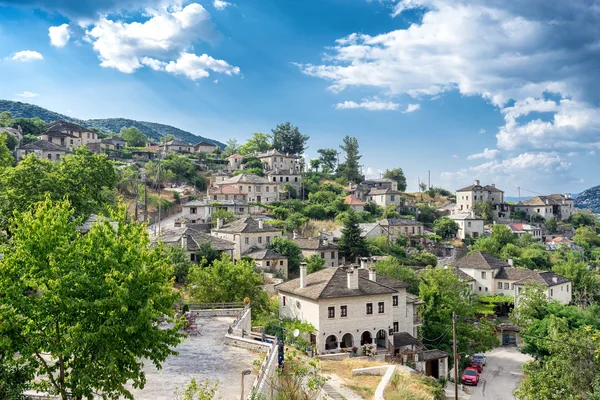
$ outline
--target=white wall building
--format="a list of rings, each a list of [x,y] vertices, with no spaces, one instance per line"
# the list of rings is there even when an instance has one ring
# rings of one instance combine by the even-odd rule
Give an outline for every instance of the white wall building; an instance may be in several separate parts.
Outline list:
[[[402,204],[402,193],[395,190],[389,189],[371,189],[366,196],[366,200],[384,208],[390,205],[394,205],[398,206]]]
[[[321,237],[318,237],[306,239],[302,238],[300,239],[294,238],[293,242],[297,244],[302,252],[303,258],[308,258],[313,255],[317,255],[325,261],[324,267],[337,267],[339,262],[339,257],[338,246],[335,244],[330,242],[325,236]]]
[[[468,236],[472,238],[478,238],[484,234],[484,219],[477,217],[471,212],[467,213],[458,213],[450,215],[449,218],[455,221],[459,225],[458,237],[463,240]]]
[[[547,219],[554,217],[559,221],[567,220],[570,216],[576,212],[574,205],[574,200],[570,194],[553,194],[546,196],[536,196],[530,199],[521,202],[515,206],[515,211],[523,211],[528,215],[537,215]]]
[[[66,148],[44,140],[38,140],[38,141],[16,148],[17,161],[19,161],[23,158],[29,154],[34,154],[37,158],[50,160],[55,162],[58,161],[68,153],[67,148]]]
[[[255,175],[243,174],[239,174],[220,182],[215,182],[216,185],[231,185],[237,187],[238,189],[247,193],[249,202],[258,202],[267,204],[277,200],[279,200],[279,192],[281,188],[280,183],[272,183],[266,178]]]
[[[289,170],[297,172],[301,172],[303,168],[302,167],[303,165],[302,158],[296,155],[288,154],[280,152],[274,149],[273,149],[266,152],[257,154],[257,158],[265,165],[265,170],[274,170],[278,169],[283,170]]]
[[[458,190],[456,192],[456,209],[458,213],[465,212],[470,212],[473,208],[474,204],[481,201],[489,201],[497,205],[504,203],[504,193],[501,189],[496,188],[494,184],[483,186],[481,185],[479,180],[475,180],[474,184]]]
[[[282,237],[282,231],[270,224],[266,224],[261,220],[255,220],[249,217],[246,217],[221,227],[220,221],[217,221],[217,227],[211,231],[212,236],[231,241],[235,243],[234,255],[234,259],[239,259],[250,250],[254,251],[257,249],[265,249],[274,237]]]

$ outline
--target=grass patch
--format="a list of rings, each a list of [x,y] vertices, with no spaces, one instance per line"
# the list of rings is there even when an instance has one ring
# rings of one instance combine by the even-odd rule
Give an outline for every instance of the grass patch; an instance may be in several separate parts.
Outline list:
[[[374,398],[374,393],[382,378],[382,376],[352,376],[352,370],[355,369],[385,365],[387,364],[361,359],[356,359],[350,358],[340,361],[322,360],[320,364],[324,373],[331,374],[335,374],[343,380],[346,387],[365,399],[370,400]]]
[[[401,372],[397,372],[393,377],[386,389],[383,397],[387,400],[440,400],[444,398],[443,389],[441,385],[436,381],[428,377],[418,374],[410,374]]]

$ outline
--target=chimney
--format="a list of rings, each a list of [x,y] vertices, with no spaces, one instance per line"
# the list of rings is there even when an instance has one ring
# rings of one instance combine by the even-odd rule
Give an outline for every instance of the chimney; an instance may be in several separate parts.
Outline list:
[[[554,283],[558,283],[558,277],[554,276],[553,278],[552,276],[552,280]]]
[[[475,185],[480,185],[480,180],[476,180],[474,181]]]
[[[368,265],[368,258],[366,257],[361,257],[360,260],[360,268],[363,269],[367,269]]]
[[[327,247],[329,246],[329,242],[327,237],[323,237],[322,240],[322,245],[323,247]]]
[[[181,237],[181,243],[182,249],[187,250],[187,239],[188,237],[186,233],[184,233]]]
[[[514,263],[512,258],[509,258],[508,261],[508,265],[509,263],[510,267],[514,267]]]
[[[350,290],[358,289],[359,284],[358,281],[359,276],[358,275],[358,269],[357,271],[354,267],[350,267],[346,270],[347,274],[347,285]]]
[[[370,269],[369,267],[369,280],[375,282],[376,282],[376,269],[375,267],[371,267]]]
[[[307,264],[306,262],[302,262],[301,264],[300,262],[300,288],[305,288],[305,282],[307,271]]]
[[[263,220],[259,220],[258,223],[258,228],[261,230],[265,229],[264,228],[264,224]]]
[[[491,186],[495,188],[496,187],[494,182],[493,184],[492,182]]]
[[[216,229],[220,229],[222,228],[223,220],[221,218],[217,218]]]
[[[297,230],[294,230],[293,233],[293,237],[294,241],[296,239],[298,239],[298,234]]]

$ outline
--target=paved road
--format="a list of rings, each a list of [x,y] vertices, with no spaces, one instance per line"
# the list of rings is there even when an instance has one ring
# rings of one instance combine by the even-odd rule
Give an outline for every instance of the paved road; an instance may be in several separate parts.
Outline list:
[[[473,388],[471,400],[511,400],[516,398],[511,394],[516,388],[522,377],[521,369],[523,364],[532,358],[527,355],[522,354],[516,347],[501,347],[493,350],[486,354],[487,358],[487,364],[484,368],[481,377],[482,378],[478,386]]]

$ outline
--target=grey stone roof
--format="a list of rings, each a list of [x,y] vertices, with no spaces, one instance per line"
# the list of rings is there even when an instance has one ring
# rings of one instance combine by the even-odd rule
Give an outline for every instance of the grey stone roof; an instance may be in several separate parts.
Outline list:
[[[17,129],[10,127],[0,127],[0,133],[5,132],[6,132],[18,138],[22,138],[22,133]]]
[[[182,205],[182,207],[192,207],[207,206],[211,204],[207,202],[202,200],[191,200]]]
[[[452,270],[460,281],[465,282],[474,281],[475,279],[469,275],[462,271],[458,268],[452,268]]]
[[[289,258],[270,249],[258,249],[253,247],[244,253],[243,255],[251,258],[255,260],[263,260],[284,259]]]
[[[360,183],[369,185],[367,184],[380,183],[388,183],[393,184],[394,180],[392,179],[386,178],[383,178],[379,179],[368,179]]]
[[[86,132],[90,130],[83,127],[83,126],[68,122],[63,120],[59,120],[50,124],[46,126],[45,133],[52,131],[61,131],[65,130],[67,131]]]
[[[154,238],[152,242],[154,244],[161,242],[167,245],[177,245],[181,246],[182,238],[187,235],[185,242],[187,251],[197,251],[203,243],[209,242],[214,249],[220,251],[230,251],[234,249],[235,245],[233,242],[223,239],[211,236],[209,233],[203,232],[198,228],[190,226],[183,227],[175,227],[162,231],[160,235]]]
[[[100,140],[104,143],[109,143],[113,144],[122,143],[127,143],[127,141],[119,137],[115,136],[111,136]]]
[[[43,140],[38,140],[38,141],[30,143],[26,145],[19,147],[18,150],[35,150],[50,151],[54,151],[67,152],[67,149],[53,143]]]
[[[378,195],[401,195],[402,193],[398,191],[393,190],[389,188],[385,188],[387,189],[371,189],[367,195],[371,196]]]
[[[419,352],[419,360],[424,361],[434,360],[439,359],[446,358],[450,357],[448,353],[441,350],[435,349],[433,350],[427,350]]]
[[[177,139],[166,142],[167,147],[168,146],[182,146],[191,147],[192,145],[190,144]]]
[[[506,267],[501,267],[495,277],[493,278],[498,279],[502,279],[518,281],[524,279],[531,277],[539,272],[531,270],[522,268]]]
[[[86,221],[82,222],[84,223],[77,228],[78,231],[84,234],[90,231],[92,225],[98,222],[103,221],[108,221],[114,230],[118,230],[118,222],[115,221],[107,217],[99,216],[95,214],[91,214]]]
[[[557,205],[562,205],[564,201],[569,200],[573,201],[573,199],[570,199],[560,194],[552,194],[547,196],[536,196],[530,199],[520,202],[519,205],[530,206],[536,206]]]
[[[514,283],[523,285],[529,283],[535,283],[543,285],[549,287],[566,283],[570,282],[570,280],[551,271],[545,271],[541,272],[535,271],[535,274],[534,274]],[[556,282],[553,280],[556,279]]]
[[[498,192],[502,192],[503,194],[503,191],[495,187],[496,186],[488,185],[483,186],[481,185],[473,184],[462,189],[458,189],[457,192],[474,191],[481,191]]]
[[[218,147],[215,144],[209,143],[205,141],[202,141],[197,143],[193,146],[196,148],[201,146],[205,146]]]
[[[279,157],[294,158],[299,158],[298,156],[289,154],[283,153],[275,149],[271,149],[266,152],[262,153],[259,153],[255,156],[258,158],[265,158],[275,156]]]
[[[290,293],[303,297],[315,300],[363,296],[382,294],[390,294],[397,293],[397,288],[405,288],[409,285],[388,277],[376,276],[376,282],[368,280],[368,271],[364,269],[355,269],[355,273],[359,273],[359,280],[358,289],[348,289],[347,278],[347,267],[330,267],[306,276],[304,288],[300,288],[300,279],[294,279],[274,286],[281,292]]]
[[[250,217],[246,217],[237,220],[231,223],[224,226],[220,229],[214,229],[213,232],[230,233],[249,233],[272,232],[281,232],[281,230],[277,228],[270,224],[264,223],[261,229],[259,226],[259,221],[255,220]]]
[[[417,296],[407,293],[406,296],[406,303],[409,304],[424,304],[424,302]],[[380,277],[381,276],[377,276],[378,281]]]
[[[397,218],[393,219],[384,219],[376,221],[381,225],[384,226],[394,226],[415,225],[423,225],[422,223],[418,221],[413,219],[401,218]]]
[[[414,345],[421,347],[423,346],[420,341],[415,338],[410,334],[407,332],[395,332],[393,335],[393,340],[392,340],[394,348],[395,347],[401,347],[405,346]]]
[[[316,237],[314,238],[306,238],[292,239],[292,241],[298,245],[301,250],[335,250],[339,247],[327,240],[327,246],[322,239]]]
[[[464,268],[483,269],[490,270],[497,269],[503,267],[509,267],[510,265],[506,262],[484,253],[480,252],[475,252],[467,255],[457,260],[454,266],[458,268]]]
[[[450,219],[455,220],[483,220],[483,219],[474,215],[474,214],[470,212],[468,213],[462,213],[452,214],[448,216]]]
[[[218,185],[235,184],[241,183],[260,184],[270,184],[269,179],[255,175],[241,173],[243,174],[235,175],[232,177],[221,182],[214,183]]]

